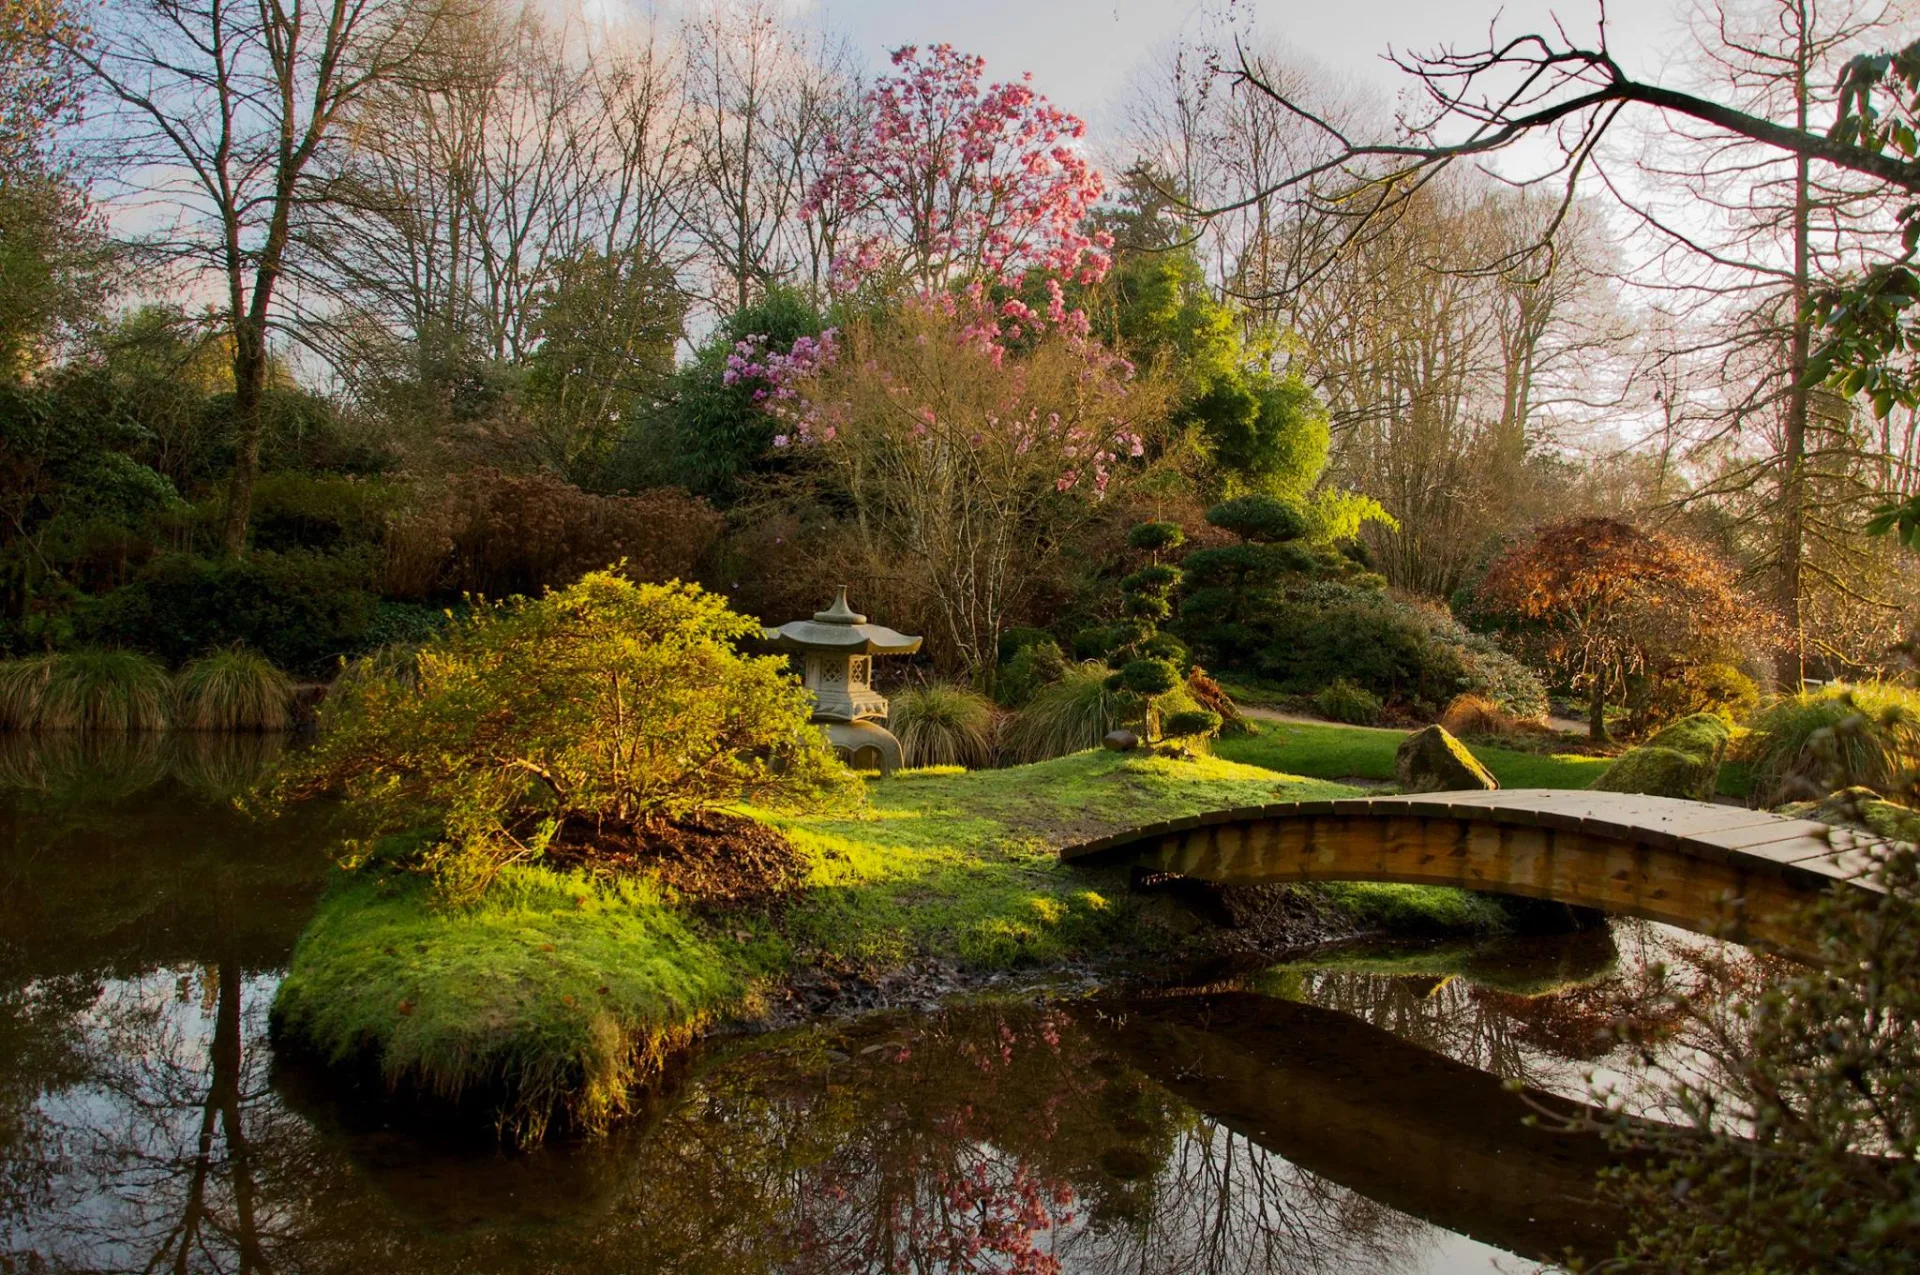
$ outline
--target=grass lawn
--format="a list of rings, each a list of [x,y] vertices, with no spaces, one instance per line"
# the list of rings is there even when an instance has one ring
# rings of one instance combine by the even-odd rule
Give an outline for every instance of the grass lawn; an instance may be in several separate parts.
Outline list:
[[[1259,722],[1257,736],[1219,741],[1215,749],[1221,758],[1285,773],[1334,780],[1357,778],[1390,782],[1395,778],[1394,755],[1408,731],[1327,723]],[[1506,788],[1585,788],[1610,765],[1610,759],[1570,754],[1541,754],[1495,747],[1473,746],[1473,753]]]
[[[483,1096],[508,1138],[532,1142],[557,1110],[577,1129],[593,1131],[626,1110],[630,1092],[671,1053],[716,1020],[756,1015],[789,971],[813,964],[879,973],[927,958],[976,969],[1040,965],[1113,954],[1169,952],[1192,927],[1164,898],[1130,896],[1123,875],[1065,868],[1054,853],[1065,843],[1161,819],[1228,806],[1349,794],[1353,789],[1218,758],[1181,761],[1094,751],[1031,766],[985,771],[934,770],[870,783],[864,809],[802,816],[767,814],[813,862],[808,887],[783,909],[713,915],[666,896],[647,882],[612,883],[532,865],[509,869],[476,905],[447,905],[418,874],[341,876],[297,945],[274,1007],[275,1032],[342,1061],[376,1059],[389,1081],[451,1098]],[[1349,884],[1326,888],[1328,901],[1364,928],[1488,930],[1503,920],[1497,903],[1457,891],[1409,886]]]

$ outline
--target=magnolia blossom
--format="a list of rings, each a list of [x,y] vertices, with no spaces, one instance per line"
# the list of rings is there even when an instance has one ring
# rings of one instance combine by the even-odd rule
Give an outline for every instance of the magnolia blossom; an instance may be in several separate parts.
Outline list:
[[[1067,313],[1058,278],[1096,282],[1111,265],[1112,236],[1083,230],[1088,215],[1105,190],[1102,176],[1077,150],[1086,124],[1033,91],[1029,75],[1014,83],[982,84],[984,60],[941,44],[924,51],[909,45],[891,55],[896,72],[877,81],[865,97],[872,123],[845,136],[830,138],[827,171],[810,193],[802,215],[813,216],[825,210],[864,220],[867,230],[832,265],[836,286],[850,287],[884,269],[904,270],[930,290],[984,282],[1018,290],[1034,273],[1052,275],[1047,321],[1063,322]]]

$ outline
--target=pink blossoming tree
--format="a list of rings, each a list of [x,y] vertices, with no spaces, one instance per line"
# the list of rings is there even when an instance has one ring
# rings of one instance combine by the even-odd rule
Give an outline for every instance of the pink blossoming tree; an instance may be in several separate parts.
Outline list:
[[[832,362],[816,362],[770,389],[762,402],[784,425],[775,445],[803,447],[833,487],[851,500],[857,534],[871,570],[894,574],[904,567],[925,583],[933,639],[978,678],[992,673],[1000,634],[1026,588],[1051,564],[1073,529],[1091,518],[1113,487],[1139,472],[1166,405],[1160,382],[1136,378],[1133,367],[1095,342],[1058,327],[1040,334],[1014,357],[978,331],[977,313],[963,300],[944,295],[908,301],[882,320],[862,320],[838,336]]]
[[[984,61],[943,44],[924,51],[909,45],[891,55],[896,72],[879,80],[867,94],[867,125],[832,141],[826,172],[809,196],[807,214],[832,216],[861,226],[835,268],[841,282],[852,284],[889,271],[929,293],[981,285],[1019,289],[1034,272],[1092,282],[1106,273],[1111,236],[1084,231],[1086,217],[1105,189],[1100,173],[1075,149],[1085,132],[1085,123],[1034,92],[1027,80],[982,85]],[[1057,282],[1052,309],[1061,314]]]

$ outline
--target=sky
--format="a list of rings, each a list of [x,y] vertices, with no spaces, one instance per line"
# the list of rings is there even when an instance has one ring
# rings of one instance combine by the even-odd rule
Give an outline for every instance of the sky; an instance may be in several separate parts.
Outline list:
[[[891,49],[904,44],[948,43],[986,58],[989,79],[1006,79],[1031,70],[1037,90],[1099,128],[1114,119],[1132,74],[1155,50],[1178,40],[1205,41],[1230,29],[1252,32],[1264,41],[1279,43],[1339,76],[1392,95],[1405,79],[1381,60],[1389,47],[1423,52],[1445,43],[1468,46],[1482,42],[1496,13],[1502,35],[1541,29],[1556,17],[1583,43],[1594,33],[1602,6],[1594,0],[1244,0],[1229,4],[1222,0],[816,0],[805,6],[880,67]],[[1606,6],[1609,40],[1617,56],[1633,74],[1657,74],[1683,43],[1685,0],[1612,0]]]

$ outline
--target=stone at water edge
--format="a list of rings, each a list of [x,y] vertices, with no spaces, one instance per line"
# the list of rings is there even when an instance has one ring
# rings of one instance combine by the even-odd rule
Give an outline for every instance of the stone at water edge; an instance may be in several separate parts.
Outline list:
[[[1103,746],[1111,751],[1126,752],[1136,749],[1140,743],[1139,737],[1134,733],[1126,730],[1113,730],[1102,739]]]
[[[1439,725],[1433,725],[1411,735],[1398,747],[1395,759],[1396,779],[1406,793],[1460,791],[1491,791],[1499,788],[1499,783],[1459,740]]]

